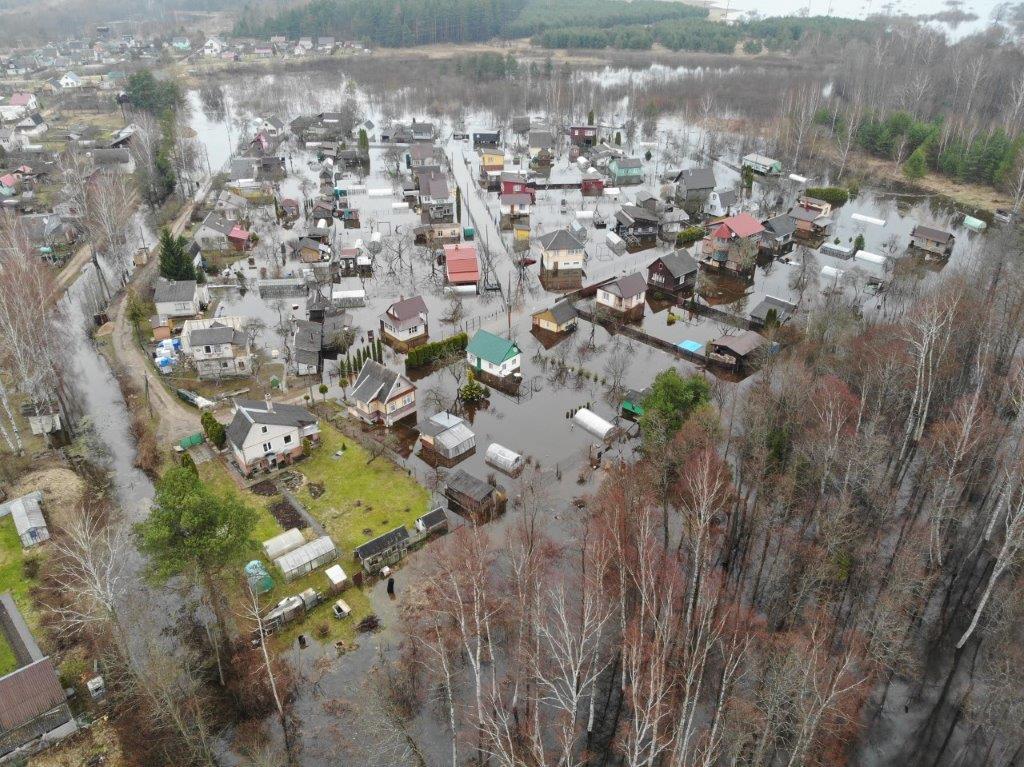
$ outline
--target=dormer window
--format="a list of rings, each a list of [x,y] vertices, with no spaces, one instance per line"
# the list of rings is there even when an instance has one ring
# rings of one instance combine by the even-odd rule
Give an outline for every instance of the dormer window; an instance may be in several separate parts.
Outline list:
[[[261,426],[261,433],[267,433],[268,429],[269,428],[265,425],[263,426]]]

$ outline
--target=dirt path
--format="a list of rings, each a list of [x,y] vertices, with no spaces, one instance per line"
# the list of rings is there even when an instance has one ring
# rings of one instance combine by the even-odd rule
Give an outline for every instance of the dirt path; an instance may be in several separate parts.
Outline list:
[[[124,368],[140,391],[145,391],[147,384],[154,417],[157,422],[157,439],[162,444],[172,443],[199,430],[199,412],[183,403],[160,382],[146,354],[136,342],[131,324],[127,317],[127,293],[123,292],[117,299],[111,336],[111,346],[115,358]],[[136,271],[130,283],[132,287],[147,285],[157,274],[158,260],[155,245],[146,264]],[[180,234],[188,222],[194,206],[194,202],[188,202],[170,227],[173,234]]]

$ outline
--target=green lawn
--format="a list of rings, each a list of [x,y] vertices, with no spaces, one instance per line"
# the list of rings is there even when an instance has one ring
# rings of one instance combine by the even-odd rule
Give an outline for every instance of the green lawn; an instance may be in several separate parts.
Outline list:
[[[313,498],[307,486],[303,486],[298,495],[300,500],[326,528],[338,546],[344,550],[343,559],[351,560],[353,550],[366,541],[400,525],[411,527],[415,519],[427,512],[430,498],[429,492],[404,471],[382,456],[368,464],[369,454],[359,444],[343,435],[330,425],[322,424],[321,444],[310,457],[295,466],[310,482],[324,483],[325,491],[319,498]],[[343,444],[346,448],[340,458],[333,457]]]
[[[15,529],[13,519],[8,515],[0,519],[0,592],[9,591],[37,641],[42,640],[39,628],[39,615],[29,593],[30,589],[37,583],[35,579],[28,576],[25,571],[25,563],[27,559],[38,556],[38,554],[27,554],[23,551],[20,540]],[[0,632],[0,675],[8,673],[18,666],[12,649]]]
[[[298,594],[311,587],[324,594],[326,601],[308,614],[305,619],[293,623],[272,637],[272,644],[279,649],[290,647],[301,632],[323,643],[332,643],[341,639],[350,644],[355,638],[357,623],[372,612],[368,595],[358,588],[350,588],[341,595],[353,610],[347,619],[336,619],[330,610],[334,600],[327,593],[328,581],[322,568],[286,584],[280,573],[266,558],[262,549],[262,542],[284,531],[267,508],[280,500],[280,496],[266,497],[239,490],[226,468],[221,462],[214,460],[198,464],[199,475],[204,482],[223,492],[241,495],[257,512],[257,523],[253,533],[251,546],[239,559],[234,571],[223,585],[235,615],[243,616],[248,603],[243,570],[245,564],[254,559],[262,560],[274,580],[274,588],[259,598],[265,611],[287,596]],[[338,562],[351,579],[358,568],[352,557],[351,548],[340,546],[342,550]],[[299,465],[305,471],[325,450],[319,449],[315,456]],[[240,617],[236,621],[236,627],[241,633],[250,629]],[[373,463],[391,467],[396,474],[404,475],[382,458]],[[319,628],[327,626],[327,636],[322,636]],[[340,435],[330,428],[331,435],[338,435],[340,448]]]

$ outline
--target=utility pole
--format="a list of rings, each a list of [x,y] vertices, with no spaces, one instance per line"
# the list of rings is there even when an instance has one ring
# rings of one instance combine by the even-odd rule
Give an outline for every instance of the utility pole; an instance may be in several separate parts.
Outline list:
[[[149,394],[149,379],[148,374],[144,373],[144,391],[147,403],[149,415],[152,420],[153,417],[152,403]]]

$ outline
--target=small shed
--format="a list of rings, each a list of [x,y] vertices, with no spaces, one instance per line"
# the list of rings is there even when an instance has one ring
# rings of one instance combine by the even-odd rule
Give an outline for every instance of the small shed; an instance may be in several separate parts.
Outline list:
[[[492,519],[504,512],[507,498],[501,486],[494,486],[475,477],[460,469],[449,472],[445,480],[445,496],[449,499],[450,508],[458,512],[471,515],[482,520]]]
[[[580,408],[572,417],[573,422],[588,432],[602,440],[607,442],[614,438],[618,432],[618,428],[613,424],[587,408]]]
[[[344,590],[348,584],[348,579],[346,574],[340,565],[335,564],[325,570],[325,575],[328,580],[330,593],[338,593]]]
[[[302,533],[298,528],[292,528],[274,537],[263,542],[262,547],[267,558],[272,561],[279,558],[301,546],[305,543],[305,538]]]
[[[911,245],[929,254],[945,258],[951,254],[955,241],[955,237],[952,233],[932,227],[918,225],[911,232]]]
[[[469,428],[464,420],[447,412],[440,412],[431,417],[420,429],[420,440],[422,445],[445,459],[452,460],[469,452],[475,448],[475,435]]]
[[[48,540],[50,536],[42,510],[41,505],[43,497],[42,491],[35,491],[0,505],[0,517],[8,515],[12,517],[18,535],[24,548],[32,547]]]
[[[379,570],[382,566],[394,564],[403,558],[408,548],[410,541],[408,530],[403,526],[399,526],[363,544],[355,549],[354,555],[367,573]]]
[[[424,536],[447,531],[448,527],[448,520],[444,509],[440,507],[436,507],[424,515],[418,518],[415,523],[415,529]]]
[[[524,464],[524,460],[521,455],[497,443],[492,443],[487,449],[485,456],[485,462],[511,476],[515,476],[522,471]]]
[[[707,357],[709,361],[726,365],[737,370],[749,366],[758,356],[762,351],[770,350],[767,339],[754,331],[749,330],[739,334],[727,336],[712,340],[707,345]]]
[[[329,536],[322,536],[303,545],[276,559],[275,564],[281,571],[286,581],[292,581],[336,559],[338,555],[334,542]]]

